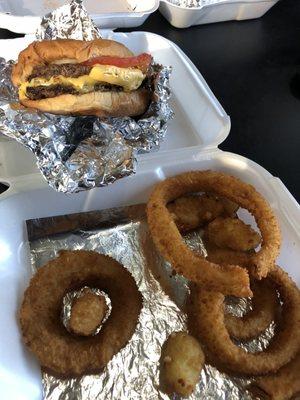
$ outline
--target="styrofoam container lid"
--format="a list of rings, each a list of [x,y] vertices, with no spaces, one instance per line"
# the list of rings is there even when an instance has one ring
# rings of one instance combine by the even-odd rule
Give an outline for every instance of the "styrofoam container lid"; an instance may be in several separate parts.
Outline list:
[[[278,2],[278,0],[220,0],[204,1],[201,7],[186,7],[175,4],[168,0],[160,0],[159,12],[175,27],[180,28],[186,28],[191,26],[233,20],[241,20],[258,18],[265,14],[270,8]]]
[[[94,22],[101,28],[110,29],[135,27],[143,24],[147,17],[157,9],[159,5],[159,0],[113,0],[109,1],[105,0],[85,0],[84,5]],[[67,3],[67,0],[2,0],[0,3],[0,28],[8,29],[13,32],[22,33],[34,33],[40,23],[42,16]]]

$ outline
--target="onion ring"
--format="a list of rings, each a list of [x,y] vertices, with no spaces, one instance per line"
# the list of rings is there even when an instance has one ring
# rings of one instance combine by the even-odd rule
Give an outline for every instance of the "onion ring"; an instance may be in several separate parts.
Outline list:
[[[179,274],[183,275],[188,279],[210,290],[219,291],[227,295],[246,296],[251,296],[248,272],[237,266],[220,266],[206,260],[202,257],[193,253],[184,242],[167,208],[167,204],[177,198],[191,192],[208,191],[227,198],[245,208],[254,215],[262,236],[263,242],[260,250],[251,256],[251,266],[253,266],[253,273],[260,278],[266,276],[269,270],[273,265],[278,254],[281,240],[279,227],[276,219],[270,207],[264,199],[252,186],[242,182],[236,178],[219,172],[207,171],[193,171],[169,178],[160,183],[154,188],[147,205],[147,214],[151,235],[158,250]]]
[[[109,257],[92,251],[81,251],[61,251],[59,257],[49,262],[43,267],[38,270],[31,280],[29,286],[25,292],[20,312],[20,321],[24,342],[36,356],[43,367],[54,375],[61,377],[71,377],[100,372],[117,352],[128,342],[134,332],[138,319],[142,303],[141,295],[132,276],[121,264]],[[112,311],[109,317],[98,334],[94,336],[84,337],[76,337],[67,331],[60,319],[62,300],[67,291],[80,288],[86,286],[102,289],[111,299]]]
[[[241,317],[238,317],[228,313],[225,313],[225,324],[230,336],[240,340],[248,340],[257,337],[265,331],[270,325],[272,321],[277,320],[280,303],[275,287],[270,284],[267,279],[260,281],[255,281],[250,285],[253,292],[252,305],[252,310],[251,310]]]
[[[292,398],[296,394],[300,393],[300,351],[289,363],[284,366],[275,374],[265,376],[258,378],[251,386],[250,384],[249,390],[254,394],[260,394],[259,398],[274,400],[288,400]]]
[[[198,338],[206,347],[208,352],[222,363],[229,370],[240,374],[251,375],[259,375],[276,371],[291,360],[299,350],[300,346],[300,294],[298,289],[294,283],[285,272],[278,267],[274,267],[270,272],[267,279],[276,285],[283,302],[281,320],[280,318],[279,328],[266,350],[256,353],[250,353],[234,344],[231,340],[224,321],[224,308],[223,310],[224,294],[202,290],[195,286],[192,291],[190,307],[190,313],[191,323],[194,322],[195,328]]]
[[[252,306],[252,310],[250,311],[242,317],[237,317],[227,313],[225,315],[225,322],[230,336],[240,340],[247,340],[258,336],[266,330],[273,320],[276,320],[278,315],[278,311],[280,307],[278,296],[274,287],[269,284],[265,279],[261,281],[252,281],[251,288],[253,291]],[[227,264],[225,263],[235,264],[246,267],[249,262],[249,257],[252,253],[230,250],[232,249],[222,249],[207,241],[203,241],[208,254],[207,259],[217,264]]]

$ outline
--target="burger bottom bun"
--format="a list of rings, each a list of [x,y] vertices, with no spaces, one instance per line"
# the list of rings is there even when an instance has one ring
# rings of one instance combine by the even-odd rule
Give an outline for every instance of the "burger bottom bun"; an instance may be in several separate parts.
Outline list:
[[[21,99],[20,102],[26,107],[37,109],[48,113],[64,115],[92,115],[100,117],[108,117],[112,116],[116,117],[133,116],[137,116],[143,114],[146,110],[150,101],[150,94],[148,90],[142,88],[131,92],[103,92],[97,91],[85,94],[79,95],[66,94],[55,97],[38,100],[31,100],[28,98]]]

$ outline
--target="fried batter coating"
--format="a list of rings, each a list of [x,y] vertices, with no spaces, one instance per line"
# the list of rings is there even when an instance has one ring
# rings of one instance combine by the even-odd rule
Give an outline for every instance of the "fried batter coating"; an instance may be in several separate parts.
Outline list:
[[[233,217],[235,217],[237,212],[239,208],[238,204],[224,197],[220,197],[219,199],[221,202],[224,208],[224,216]]]
[[[229,264],[234,265],[238,265],[246,268],[251,262],[251,256],[255,253],[251,251],[247,252],[237,251],[226,248],[221,248],[210,242],[204,238],[203,241],[204,245],[207,252],[207,260],[216,264],[223,265]]]
[[[213,220],[207,227],[207,234],[209,241],[213,243],[222,248],[229,248],[233,250],[242,251],[247,251],[255,249],[259,245],[261,241],[261,237],[258,232],[251,228],[251,226],[246,224],[238,218],[222,218],[220,217]]]
[[[178,228],[181,232],[185,232],[202,226],[211,221],[215,218],[223,213],[224,209],[222,203],[215,198],[204,195],[191,195],[187,196],[184,196],[177,199],[173,202],[168,204],[167,207],[173,218]]]
[[[80,297],[76,298],[73,302],[71,310],[71,316],[68,324],[68,328],[75,334],[83,336],[89,336],[93,334],[100,325],[104,318],[108,310],[106,302],[105,297],[101,295],[99,296],[88,289],[85,289]]]
[[[201,371],[204,365],[205,357],[200,345],[194,337],[184,332],[173,332],[168,338],[162,347],[161,364],[161,383],[166,392],[170,394],[175,393],[184,397],[189,396],[194,391],[195,387],[199,380]]]
[[[213,195],[204,194],[202,195],[191,195],[183,196],[168,204],[167,207],[173,218],[180,232],[184,232],[204,226],[207,223],[222,215],[234,216],[238,208],[238,205],[225,198],[219,198]]]
[[[277,320],[280,308],[280,302],[275,288],[268,280],[264,279],[264,280],[252,282],[251,287],[253,292],[252,305],[252,310],[248,311],[244,316],[238,317],[228,313],[225,314],[225,324],[230,336],[240,340],[248,340],[257,337],[265,331],[269,327],[272,322]]]
[[[251,288],[253,292],[252,305],[252,310],[247,313],[242,317],[237,317],[230,314],[225,314],[225,322],[230,336],[240,340],[248,340],[258,336],[266,330],[271,323],[273,321],[277,319],[280,306],[278,295],[273,285],[265,280],[259,281],[252,281]],[[203,241],[208,254],[207,259],[212,262],[222,265],[231,264],[242,266],[246,268],[251,260],[252,251],[248,252],[236,251],[229,249],[220,248],[214,244],[205,240]]]
[[[20,312],[20,323],[24,342],[38,359],[42,367],[54,375],[60,377],[73,377],[101,372],[114,355],[123,348],[131,337],[135,330],[142,304],[142,298],[134,279],[126,268],[110,257],[91,251],[77,250],[79,251],[61,251],[59,257],[50,261],[38,270],[31,280],[29,286],[25,292]],[[112,310],[109,317],[97,335],[82,338],[69,333],[60,319],[60,315],[63,298],[68,291],[78,289],[85,286],[97,288],[106,293],[111,300]]]
[[[250,391],[254,394],[260,394],[259,398],[266,398],[269,400],[288,400],[292,399],[294,395],[300,394],[300,351],[291,361],[280,369],[279,369],[277,373],[260,377],[249,387]]]
[[[298,289],[288,274],[278,267],[274,266],[266,279],[271,281],[276,287],[283,303],[281,311],[281,316],[276,333],[265,350],[254,353],[248,352],[234,343],[231,339],[224,320],[224,295],[221,293],[203,290],[195,285],[193,286],[189,305],[189,310],[190,324],[193,324],[193,332],[201,342],[205,345],[205,349],[211,357],[218,361],[233,373],[249,375],[260,375],[275,372],[293,359],[300,349],[300,294]]]

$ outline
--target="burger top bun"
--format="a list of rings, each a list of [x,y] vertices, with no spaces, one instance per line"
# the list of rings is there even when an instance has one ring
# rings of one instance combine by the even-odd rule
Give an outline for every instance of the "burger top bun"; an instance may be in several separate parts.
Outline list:
[[[124,45],[115,41],[103,39],[98,39],[91,41],[82,41],[70,39],[60,39],[58,40],[53,40],[37,41],[32,43],[19,54],[18,61],[14,66],[12,72],[12,81],[15,86],[17,86],[26,81],[35,66],[53,63],[71,62],[76,63],[80,63],[94,57],[104,56],[130,57],[134,54]]]

